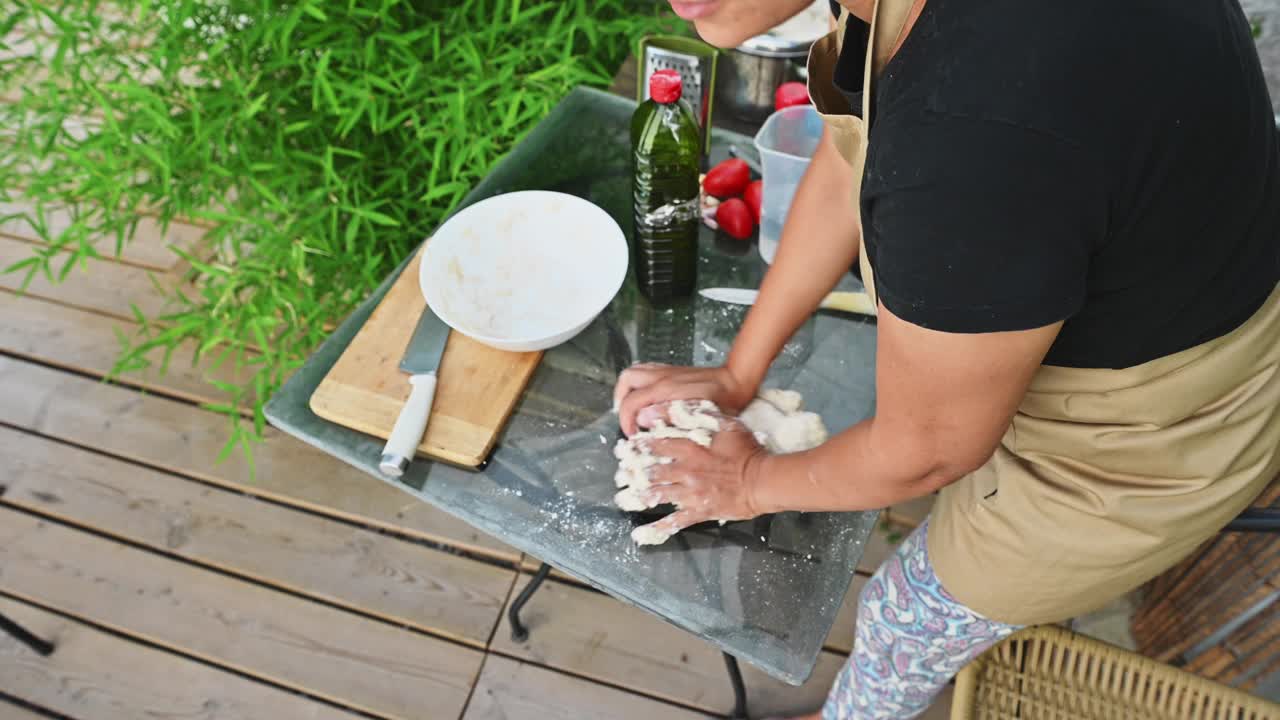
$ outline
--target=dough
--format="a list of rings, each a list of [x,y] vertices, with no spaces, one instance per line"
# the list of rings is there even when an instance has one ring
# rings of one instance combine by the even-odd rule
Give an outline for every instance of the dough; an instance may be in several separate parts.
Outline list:
[[[630,512],[640,512],[648,509],[648,505],[640,496],[640,492],[643,488],[632,486],[621,489],[615,494],[614,499],[616,506],[625,511]]]
[[[763,436],[761,442],[771,453],[778,454],[797,452],[810,449],[825,442],[828,436],[825,426],[818,414],[801,411],[802,399],[795,391],[766,391],[745,408],[739,418],[747,427],[757,434],[757,439]]]
[[[703,400],[695,402],[684,401],[673,403],[669,410],[670,424],[660,421],[652,428],[618,442],[613,451],[620,464],[615,474],[615,484],[620,488],[613,500],[619,508],[629,512],[637,512],[651,508],[641,494],[650,487],[649,471],[656,465],[671,463],[673,459],[653,455],[648,448],[648,441],[666,438],[686,439],[708,448],[714,434],[720,430],[719,410],[713,402]],[[829,437],[825,425],[817,414],[803,411],[803,398],[797,391],[766,389],[744,409],[739,419],[768,451],[776,455],[807,450],[822,444]],[[634,542],[641,545],[662,544],[672,535],[647,525],[635,528],[631,535]]]
[[[791,414],[801,412],[803,405],[803,397],[798,391],[769,388],[762,391],[760,395],[760,399],[772,405],[784,413]]]
[[[658,545],[663,543],[670,538],[673,533],[669,533],[655,528],[651,525],[644,525],[636,528],[631,532],[632,541],[639,545]]]

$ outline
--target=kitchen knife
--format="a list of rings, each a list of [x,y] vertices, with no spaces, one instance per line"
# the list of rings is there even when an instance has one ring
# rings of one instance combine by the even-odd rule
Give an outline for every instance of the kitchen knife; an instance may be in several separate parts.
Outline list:
[[[448,326],[434,314],[429,307],[425,306],[399,366],[402,371],[410,374],[411,392],[397,419],[380,459],[379,469],[387,475],[400,478],[414,457],[424,435],[432,408],[437,382],[437,374],[450,331]]]
[[[819,307],[823,309],[874,316],[876,312],[875,306],[865,292],[832,292],[825,297]],[[730,288],[710,288],[701,290],[700,294],[709,299],[733,304],[752,305],[757,299],[758,291],[748,289]]]

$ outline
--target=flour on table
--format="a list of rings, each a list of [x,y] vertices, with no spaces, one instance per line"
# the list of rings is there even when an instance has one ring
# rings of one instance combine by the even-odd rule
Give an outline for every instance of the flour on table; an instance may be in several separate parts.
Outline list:
[[[614,481],[620,489],[613,499],[619,508],[629,512],[638,512],[653,507],[644,499],[644,491],[651,486],[649,474],[654,466],[671,463],[673,459],[653,455],[649,447],[649,441],[669,438],[686,439],[705,447],[710,447],[713,435],[721,429],[719,409],[714,403],[704,400],[695,402],[685,401],[673,403],[669,410],[670,424],[659,421],[650,429],[618,442],[613,453],[620,463]],[[822,444],[828,437],[827,429],[818,414],[803,411],[803,399],[800,393],[787,390],[767,389],[748,405],[738,418],[770,453],[779,454],[804,451]],[[641,545],[662,544],[673,534],[647,525],[635,528],[631,534],[634,542]]]

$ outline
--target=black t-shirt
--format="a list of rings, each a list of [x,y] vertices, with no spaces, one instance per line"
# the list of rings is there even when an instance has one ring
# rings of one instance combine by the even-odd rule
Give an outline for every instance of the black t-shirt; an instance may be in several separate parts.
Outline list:
[[[874,265],[879,296],[889,310],[913,324],[944,331],[972,333],[1028,329],[1066,320],[1044,362],[1071,367],[1124,368],[1171,354],[1228,333],[1251,316],[1280,281],[1280,148],[1272,108],[1251,33],[1237,0],[928,0],[912,32],[875,86],[872,126],[861,200],[866,248]],[[860,92],[867,25],[851,19],[834,82],[847,96]]]

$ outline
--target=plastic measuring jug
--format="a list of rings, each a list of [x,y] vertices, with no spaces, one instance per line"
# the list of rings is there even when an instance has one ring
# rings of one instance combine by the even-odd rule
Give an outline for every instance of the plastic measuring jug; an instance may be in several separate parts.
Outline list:
[[[816,110],[809,104],[781,109],[770,115],[755,136],[754,143],[761,158],[761,172],[763,184],[763,194],[759,235],[759,250],[766,263],[771,263],[776,253],[782,228],[797,187],[807,168],[821,138],[823,123]]]

